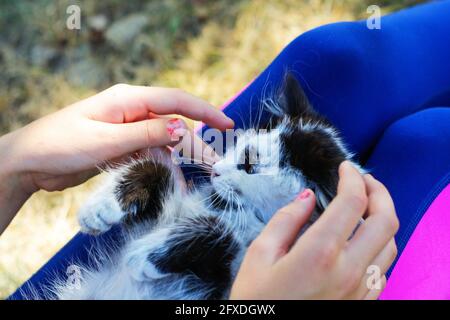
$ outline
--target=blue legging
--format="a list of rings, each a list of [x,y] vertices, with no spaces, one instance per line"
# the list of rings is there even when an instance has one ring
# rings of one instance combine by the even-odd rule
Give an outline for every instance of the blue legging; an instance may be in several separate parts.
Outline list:
[[[418,112],[398,120],[388,127],[377,144],[366,164],[367,168],[381,181],[386,185],[392,196],[400,221],[400,228],[396,238],[400,256],[414,230],[431,203],[436,197],[450,182],[450,107],[432,107]]]
[[[332,24],[315,29],[300,36],[288,45],[280,54],[224,111],[235,120],[238,127],[247,127],[250,122],[250,114],[258,114],[260,99],[279,85],[283,74],[287,70],[292,71],[301,82],[313,106],[321,113],[325,115],[339,128],[350,148],[357,153],[360,159],[389,189],[393,197],[400,220],[401,226],[397,237],[400,253],[431,200],[448,183],[450,168],[450,108],[450,86],[450,1],[442,1],[402,11],[382,18],[380,30],[368,30],[364,21]],[[47,286],[53,274],[64,275],[67,266],[75,259],[87,263],[93,240],[90,236],[78,234],[21,288],[26,292],[28,284]],[[112,231],[101,237],[99,241],[115,241],[116,232]],[[18,290],[11,298],[19,299],[23,296]],[[268,117],[263,114],[262,123]]]

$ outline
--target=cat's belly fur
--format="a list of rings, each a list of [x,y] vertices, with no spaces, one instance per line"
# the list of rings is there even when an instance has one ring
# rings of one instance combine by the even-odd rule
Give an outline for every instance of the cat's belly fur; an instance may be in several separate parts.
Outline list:
[[[126,243],[112,254],[99,250],[96,254],[100,261],[96,267],[82,270],[82,277],[78,287],[63,282],[55,287],[58,299],[184,299],[227,298],[233,281],[249,244],[265,226],[255,217],[253,212],[219,212],[206,207],[203,200],[208,197],[206,192],[199,192],[182,196],[176,194],[165,201],[161,215],[158,220],[131,228],[124,228],[123,233]],[[181,252],[177,249],[172,252],[168,248],[177,244],[184,241],[188,246],[198,246],[199,253],[193,256],[197,261],[183,261]],[[204,235],[209,238],[204,241],[196,242],[189,239]],[[157,252],[157,262],[148,261],[148,256]],[[218,253],[210,257],[200,251],[214,250]],[[180,264],[184,264],[194,270],[178,270]],[[189,222],[190,230],[181,230]]]

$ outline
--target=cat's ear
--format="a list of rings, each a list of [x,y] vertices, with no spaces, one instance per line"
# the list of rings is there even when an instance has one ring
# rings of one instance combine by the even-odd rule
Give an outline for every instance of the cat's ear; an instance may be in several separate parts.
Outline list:
[[[297,118],[308,113],[313,112],[312,108],[310,106],[308,99],[303,90],[300,84],[292,73],[287,72],[284,77],[283,85],[280,88],[278,94],[278,103],[284,112],[284,114],[292,118]]]
[[[309,103],[308,99],[299,83],[293,74],[289,72],[287,72],[284,77],[281,85],[273,98],[265,102],[267,109],[275,118],[282,119],[286,116],[293,119],[315,114]]]

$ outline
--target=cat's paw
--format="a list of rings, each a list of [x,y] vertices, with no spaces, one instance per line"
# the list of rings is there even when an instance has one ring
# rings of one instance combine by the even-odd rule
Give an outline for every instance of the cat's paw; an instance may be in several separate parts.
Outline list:
[[[113,225],[118,223],[122,220],[126,213],[121,208],[117,200],[113,198],[107,198],[96,196],[88,200],[78,213],[78,219],[82,232],[95,235],[108,231]]]

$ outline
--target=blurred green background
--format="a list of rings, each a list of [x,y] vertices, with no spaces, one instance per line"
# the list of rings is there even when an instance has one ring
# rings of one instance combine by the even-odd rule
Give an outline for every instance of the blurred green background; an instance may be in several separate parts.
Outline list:
[[[219,106],[257,75],[290,41],[303,32],[326,23],[364,19],[369,16],[366,11],[368,5],[378,4],[384,14],[425,1],[409,0],[380,0],[376,1],[334,0],[207,0],[126,1],[116,0],[100,1],[1,0],[0,6],[0,135],[15,129],[41,116],[49,113],[119,82],[135,84],[180,87]],[[33,273],[76,233],[77,225],[74,216],[79,206],[94,187],[97,179],[93,179],[81,186],[61,192],[49,193],[39,192],[23,207],[13,222],[0,238],[0,297],[5,297]],[[67,7],[74,4],[81,8],[81,30],[70,30],[66,27]]]

